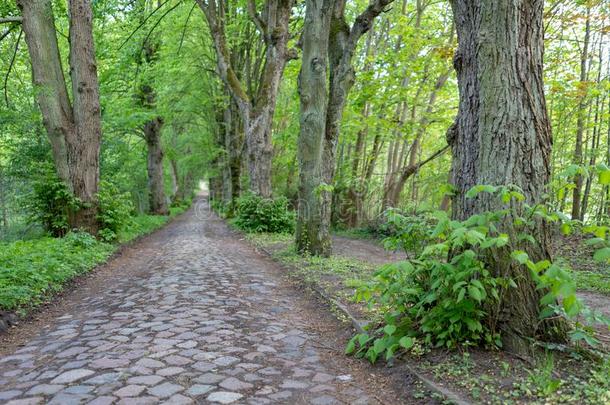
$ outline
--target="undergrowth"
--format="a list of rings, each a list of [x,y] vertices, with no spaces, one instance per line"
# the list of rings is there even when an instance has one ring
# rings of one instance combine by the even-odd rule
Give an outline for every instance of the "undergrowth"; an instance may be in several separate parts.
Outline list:
[[[84,232],[69,232],[65,237],[59,238],[48,237],[8,243],[0,243],[0,310],[16,311],[22,314],[40,305],[50,298],[52,294],[62,290],[67,283],[76,277],[89,271],[106,260],[118,247],[120,243],[124,243],[151,232],[161,227],[171,218],[185,211],[187,206],[172,207],[169,216],[140,215],[127,219],[119,231],[114,244],[99,240]]]

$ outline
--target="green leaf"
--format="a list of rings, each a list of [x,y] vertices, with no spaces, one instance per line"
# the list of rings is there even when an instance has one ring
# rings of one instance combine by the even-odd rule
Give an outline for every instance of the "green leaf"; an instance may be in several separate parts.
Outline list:
[[[406,349],[410,349],[414,344],[414,339],[410,337],[406,336],[403,336],[399,341],[400,346]]]
[[[602,185],[610,185],[610,169],[606,168],[606,169],[599,172],[599,183]]]
[[[481,302],[483,298],[482,292],[475,286],[471,284],[470,286],[469,284],[468,290],[469,296],[478,301],[479,302]]]
[[[397,329],[395,325],[393,325],[389,324],[391,325],[387,325],[384,327],[384,331],[387,335],[391,336],[396,330]]]
[[[601,262],[610,261],[610,247],[606,247],[596,251],[594,255],[594,259],[599,262]]]
[[[523,251],[517,250],[518,251],[514,251],[512,254],[513,259],[517,260],[520,264],[525,264],[529,259],[529,257],[527,253]]]
[[[356,337],[358,336],[354,336],[348,343],[345,350],[345,354],[351,354],[355,349],[355,345]]]

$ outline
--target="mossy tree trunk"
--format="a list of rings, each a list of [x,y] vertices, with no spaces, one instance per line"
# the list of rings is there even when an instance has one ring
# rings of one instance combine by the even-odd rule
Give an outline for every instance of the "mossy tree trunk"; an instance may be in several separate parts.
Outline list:
[[[374,20],[393,0],[377,0],[371,3],[355,20],[351,27],[347,24],[345,16],[345,0],[329,0],[325,2],[316,1],[306,2],[306,15],[302,39],[303,47],[303,62],[299,78],[299,85],[301,97],[301,128],[299,142],[299,156],[301,171],[299,193],[299,203],[306,206],[299,210],[297,230],[308,230],[296,235],[297,247],[299,251],[322,256],[330,256],[332,249],[330,230],[332,211],[332,187],[334,180],[337,145],[343,113],[349,92],[354,84],[355,76],[352,60],[358,41],[372,26]],[[328,86],[326,82],[327,70],[329,79]],[[325,95],[321,95],[321,90],[328,91]],[[320,83],[320,78],[324,78],[324,84]],[[311,13],[311,17],[307,18],[307,12]],[[319,14],[323,9],[325,14]]]
[[[466,192],[475,185],[516,185],[522,189],[529,204],[542,203],[550,175],[551,133],[546,107],[542,80],[543,44],[543,0],[451,0],[459,45],[453,60],[458,78],[460,101],[456,122],[448,136],[453,156],[451,181],[457,191],[452,202],[453,219],[463,220],[475,214],[502,208],[502,204],[496,197],[484,193],[472,199],[466,197]],[[502,301],[499,325],[506,347],[523,352],[529,344],[522,338],[560,339],[566,337],[562,322],[543,322],[539,319],[541,291],[537,289],[528,269],[515,263],[508,248],[488,258],[488,266],[498,276],[511,277],[518,287],[508,289]],[[519,247],[527,252],[533,261],[550,259],[550,232],[544,222],[537,222],[533,233],[538,245],[527,244]],[[502,231],[513,234],[512,221],[507,220]]]
[[[69,98],[56,36],[51,0],[18,0],[17,4],[23,16],[23,27],[31,61],[33,84],[37,89],[37,102],[43,115],[43,122],[51,144],[55,164],[58,175],[74,195],[83,203],[82,207],[70,212],[68,219],[70,228],[78,228],[96,234],[99,227],[98,218],[99,157],[101,138],[101,111],[99,99],[99,88],[92,30],[92,12],[90,0],[70,0],[68,4],[70,19],[69,23],[70,57],[70,72],[72,87],[72,102]]]

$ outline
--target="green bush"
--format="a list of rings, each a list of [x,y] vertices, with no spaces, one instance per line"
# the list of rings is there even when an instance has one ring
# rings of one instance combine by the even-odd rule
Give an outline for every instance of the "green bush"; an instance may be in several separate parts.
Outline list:
[[[116,239],[121,229],[129,224],[134,207],[129,192],[121,193],[115,185],[105,181],[100,182],[100,189],[98,193],[99,206],[99,210],[97,218],[100,224],[99,237],[105,241],[112,241]]]
[[[69,233],[63,238],[53,238],[47,237],[34,240],[13,242],[8,244],[0,244],[0,309],[7,310],[13,310],[23,306],[32,307],[38,305],[51,293],[60,290],[67,281],[105,261],[114,249],[112,245],[98,241],[92,236],[86,233]]]
[[[501,340],[497,326],[503,303],[501,298],[508,289],[518,287],[511,278],[493,276],[494,269],[488,268],[489,258],[500,252],[509,253],[514,263],[529,272],[538,289],[547,293],[540,300],[541,318],[561,317],[569,320],[573,327],[569,333],[573,341],[583,340],[592,346],[596,343],[589,325],[596,323],[607,324],[609,320],[585,307],[576,296],[576,285],[569,269],[560,261],[543,260],[534,262],[520,249],[528,244],[536,245],[532,230],[540,220],[556,223],[564,221],[562,214],[551,214],[543,204],[531,208],[524,203],[524,196],[513,187],[475,186],[466,196],[473,198],[480,192],[496,194],[508,208],[472,216],[464,221],[452,221],[444,211],[436,213],[437,226],[429,232],[430,244],[424,248],[417,259],[384,266],[375,275],[374,281],[358,288],[357,297],[380,309],[384,315],[381,326],[366,333],[357,335],[348,343],[347,352],[366,357],[373,362],[382,354],[389,360],[397,350],[411,349],[421,343],[426,346],[454,348],[460,345],[476,345],[501,346]],[[607,245],[606,227],[590,229],[597,237],[591,241],[598,246],[595,256],[598,261],[608,260],[604,250]],[[498,231],[511,220],[513,233],[509,235]],[[397,232],[391,242],[400,245],[403,241],[402,232]],[[564,230],[571,226],[565,221],[562,226]]]
[[[53,236],[63,236],[69,231],[68,220],[68,211],[77,209],[81,202],[72,194],[68,188],[52,171],[46,170],[42,175],[42,179],[32,182],[32,191],[24,198],[24,205],[27,212],[27,218],[29,223],[41,224],[45,230]]]
[[[379,229],[381,233],[388,237],[383,241],[385,249],[394,250],[401,249],[405,251],[408,257],[416,257],[420,255],[425,247],[433,241],[433,233],[434,227],[437,222],[436,216],[429,212],[420,212],[414,215],[406,215],[395,209],[390,209],[385,212],[385,221],[381,224]]]
[[[237,199],[236,206],[234,224],[241,229],[248,232],[285,233],[290,233],[294,231],[295,221],[294,212],[288,209],[288,201],[285,197],[281,197],[273,199],[268,199],[252,194],[248,194]]]

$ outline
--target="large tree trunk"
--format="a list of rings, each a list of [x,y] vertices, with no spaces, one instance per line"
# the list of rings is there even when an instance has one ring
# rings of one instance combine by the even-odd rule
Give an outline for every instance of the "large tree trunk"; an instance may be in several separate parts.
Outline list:
[[[147,122],[146,122],[143,128],[144,136],[147,147],[147,165],[149,198],[149,212],[155,215],[167,215],[168,210],[164,187],[163,164],[163,157],[164,155],[161,143],[161,132],[163,121],[161,117],[157,117]]]
[[[68,164],[70,168],[70,175],[74,194],[85,204],[85,208],[79,210],[72,214],[70,222],[71,228],[83,228],[96,234],[98,225],[97,215],[98,209],[98,201],[97,196],[99,181],[99,159],[101,139],[101,111],[99,97],[99,88],[92,30],[92,10],[90,0],[69,0],[70,20],[70,57],[74,121],[77,131],[67,133],[68,155]]]
[[[36,99],[42,114],[43,122],[50,142],[55,165],[59,178],[72,190],[67,154],[66,138],[69,133],[75,132],[74,122],[62,66],[55,29],[51,0],[18,0],[17,3],[23,17],[22,25],[27,43],[31,63],[33,84],[36,89]]]
[[[330,254],[329,221],[322,221],[321,205],[322,201],[320,188],[325,180],[322,173],[327,103],[327,67],[328,41],[330,26],[331,0],[306,0],[305,24],[302,36],[303,46],[302,64],[298,82],[300,98],[300,131],[298,141],[298,156],[300,172],[298,212],[296,234],[296,244],[298,252],[309,252],[313,254],[324,255]]]
[[[494,196],[482,194],[472,199],[466,198],[466,192],[475,185],[483,184],[498,185],[513,184],[522,189],[529,204],[541,203],[550,174],[551,134],[546,108],[542,79],[543,43],[543,0],[451,0],[459,43],[454,62],[458,77],[460,100],[454,131],[448,136],[453,155],[452,182],[457,190],[452,202],[453,219],[463,220],[475,214],[502,208],[502,203]],[[518,287],[508,289],[503,297],[499,325],[506,347],[520,351],[526,349],[524,337],[564,338],[564,329],[549,322],[541,322],[539,318],[541,297],[544,292],[536,289],[536,285],[527,269],[514,263],[510,256],[510,249],[501,249],[487,259],[489,268],[496,276],[511,277]],[[538,222],[533,235],[539,243],[536,247],[525,243],[519,247],[527,252],[534,261],[550,259],[550,234],[544,222]],[[502,225],[504,232],[511,232],[512,221],[508,220]]]
[[[92,14],[91,5],[88,0],[69,0],[70,22],[70,71],[72,82],[73,105],[70,104],[55,32],[53,11],[50,0],[38,0],[30,1],[18,0],[17,4],[23,15],[23,28],[25,32],[31,61],[34,86],[38,88],[37,93],[37,100],[43,116],[43,120],[51,145],[56,168],[58,175],[78,199],[83,203],[82,207],[69,214],[68,219],[70,228],[80,228],[95,234],[99,226],[97,218],[98,208],[97,196],[99,180],[99,157],[101,137],[101,113],[99,101],[99,89],[92,31]]]

